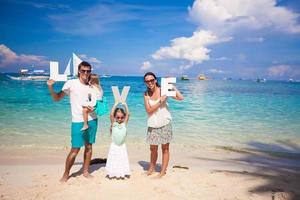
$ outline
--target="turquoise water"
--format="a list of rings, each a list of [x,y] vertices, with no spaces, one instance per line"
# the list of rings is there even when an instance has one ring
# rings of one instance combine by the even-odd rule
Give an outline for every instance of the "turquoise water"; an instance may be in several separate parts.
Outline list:
[[[219,80],[199,81],[195,80],[185,81],[177,80],[177,87],[183,94],[185,99],[182,103],[170,99],[169,103],[173,119],[174,143],[186,145],[211,146],[219,145],[232,146],[259,146],[266,149],[279,147],[271,144],[285,144],[284,150],[299,151],[300,139],[300,83],[293,83],[270,81],[263,83],[258,83],[251,81],[227,81]],[[0,147],[5,148],[41,146],[48,148],[58,148],[64,146],[70,146],[70,125],[71,119],[69,99],[65,98],[59,102],[53,102],[48,91],[46,83],[37,81],[12,81],[3,74],[0,74]],[[131,112],[131,116],[128,127],[128,143],[134,143],[145,142],[147,116],[143,104],[143,94],[145,87],[142,77],[113,77],[100,79],[110,107],[113,103],[113,97],[110,87],[116,84],[120,88],[127,85],[131,86],[127,102]],[[109,127],[109,117],[107,115],[99,118],[99,130],[97,143],[102,144],[109,141],[108,131]],[[59,91],[64,83],[55,83],[55,90]]]

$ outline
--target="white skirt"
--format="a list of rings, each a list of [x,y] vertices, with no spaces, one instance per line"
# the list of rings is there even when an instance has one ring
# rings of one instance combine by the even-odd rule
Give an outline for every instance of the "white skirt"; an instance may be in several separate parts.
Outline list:
[[[130,175],[130,172],[129,163],[126,145],[125,143],[119,146],[113,143],[111,143],[107,159],[106,165],[105,169],[106,167],[107,174],[109,178],[115,177],[120,178],[120,177],[124,178],[126,175]]]

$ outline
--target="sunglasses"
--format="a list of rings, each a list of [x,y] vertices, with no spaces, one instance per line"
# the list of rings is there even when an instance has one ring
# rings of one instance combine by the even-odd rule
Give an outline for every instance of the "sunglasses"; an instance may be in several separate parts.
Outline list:
[[[124,115],[123,117],[116,117],[116,119],[124,119]]]
[[[156,79],[150,79],[152,80],[148,80],[146,81],[145,79],[145,83],[147,84],[151,83],[154,84],[155,80]]]
[[[90,74],[91,72],[91,70],[79,70],[80,73],[85,74]]]

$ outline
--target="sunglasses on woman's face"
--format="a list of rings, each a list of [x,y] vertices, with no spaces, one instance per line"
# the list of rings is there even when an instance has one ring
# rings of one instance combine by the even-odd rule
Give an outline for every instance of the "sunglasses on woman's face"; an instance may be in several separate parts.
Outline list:
[[[119,119],[117,120],[122,119],[120,120],[124,119],[124,115],[123,117],[116,117],[116,119]]]
[[[80,73],[85,74],[90,74],[91,72],[91,70],[79,70]]]
[[[151,83],[154,84],[155,80],[156,79],[152,79],[148,80],[145,80],[146,85],[147,84]]]

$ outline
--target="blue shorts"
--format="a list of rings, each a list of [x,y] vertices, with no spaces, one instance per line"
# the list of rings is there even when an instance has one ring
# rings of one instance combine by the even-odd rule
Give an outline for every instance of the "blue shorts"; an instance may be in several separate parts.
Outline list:
[[[96,135],[98,125],[98,121],[99,120],[96,119],[88,121],[88,126],[90,127],[86,130],[82,131],[81,130],[83,126],[83,122],[72,122],[71,131],[71,140],[72,148],[79,148],[85,145],[85,143],[93,144],[95,143]]]

